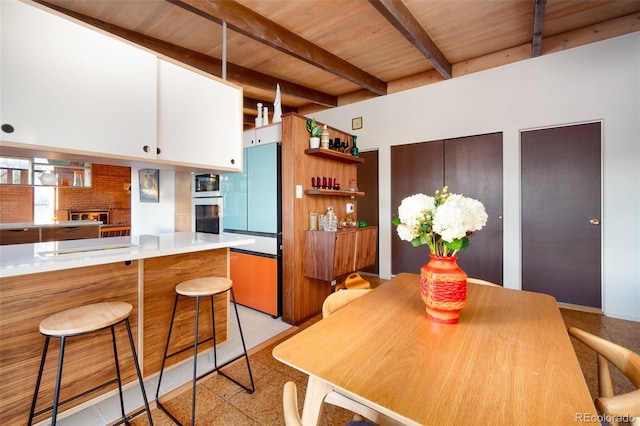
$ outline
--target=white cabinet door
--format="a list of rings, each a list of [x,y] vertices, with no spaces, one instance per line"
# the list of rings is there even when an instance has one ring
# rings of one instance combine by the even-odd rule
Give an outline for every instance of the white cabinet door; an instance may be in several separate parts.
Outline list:
[[[159,97],[158,119],[159,131],[159,159],[165,162],[194,164],[220,171],[240,171],[242,167],[242,90],[213,78],[163,60],[158,59]]]
[[[282,123],[277,123],[255,129],[246,130],[243,134],[243,147],[248,148],[254,146],[277,142],[282,142]]]
[[[103,154],[107,156],[155,158],[157,103],[157,76],[155,56],[125,43],[22,2],[1,0],[0,4],[1,24],[1,53],[0,84],[2,88],[0,122],[3,126],[0,137],[3,141]],[[144,146],[148,147],[148,153],[143,150]]]

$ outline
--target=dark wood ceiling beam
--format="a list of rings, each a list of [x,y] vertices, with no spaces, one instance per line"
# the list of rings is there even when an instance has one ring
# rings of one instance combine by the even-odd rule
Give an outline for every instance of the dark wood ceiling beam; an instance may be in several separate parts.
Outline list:
[[[157,53],[191,66],[214,76],[221,77],[222,73],[222,60],[191,50],[120,27],[108,23],[49,3],[43,0],[34,0],[35,2],[107,32]],[[336,107],[338,103],[337,97],[329,94],[312,89],[284,80],[278,79],[262,73],[227,62],[227,80],[241,85],[245,85],[275,92],[276,84],[280,84],[282,93],[314,103],[328,107]]]
[[[401,0],[369,0],[370,4],[374,7],[405,37],[417,50],[421,52],[437,71],[446,79],[452,78],[452,65],[428,35],[424,29]]]
[[[540,56],[541,53],[542,37],[544,25],[544,18],[547,0],[534,0],[534,15],[533,22],[532,45],[532,49],[531,56],[534,57]]]
[[[231,0],[167,0],[169,2],[219,24],[226,21],[228,28],[271,47],[354,83],[379,95],[387,95],[387,86],[385,82],[353,65],[349,62],[310,42],[289,30],[269,20],[245,6]]]

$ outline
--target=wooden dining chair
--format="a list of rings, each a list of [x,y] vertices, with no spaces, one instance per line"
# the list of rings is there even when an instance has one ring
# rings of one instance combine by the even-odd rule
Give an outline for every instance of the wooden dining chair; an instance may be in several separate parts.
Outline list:
[[[595,400],[596,407],[599,413],[614,417],[611,419],[607,418],[608,422],[615,426],[619,424],[614,418],[617,416],[627,419],[635,416],[636,423],[640,423],[640,355],[628,349],[584,331],[572,326],[568,331],[570,335],[582,342],[597,352],[598,364],[598,396]],[[613,387],[609,367],[609,361],[629,378],[636,390],[624,394],[614,395]]]
[[[476,278],[468,277],[467,278],[467,283],[477,284],[490,286],[497,287],[502,287],[501,285],[497,284],[484,280]]]
[[[374,422],[379,425],[399,425],[399,423],[385,415],[345,396],[337,392],[333,391],[326,396],[325,402],[346,409]],[[372,289],[349,289],[335,292],[331,294],[324,300],[322,308],[323,319],[327,317],[353,301],[367,294]]]
[[[284,412],[285,426],[302,426],[302,423],[298,409],[297,396],[297,388],[294,382],[289,381],[285,383],[283,393],[283,408]]]
[[[354,300],[368,293],[371,289],[348,289],[346,290],[341,290],[333,293],[324,300],[322,307],[322,314],[324,318],[335,312]]]
[[[283,394],[283,406],[285,422],[285,426],[302,426],[302,421],[299,413],[297,399],[297,388],[294,382],[290,381],[285,383]],[[369,422],[358,420],[354,421],[349,421],[345,426],[376,426]]]

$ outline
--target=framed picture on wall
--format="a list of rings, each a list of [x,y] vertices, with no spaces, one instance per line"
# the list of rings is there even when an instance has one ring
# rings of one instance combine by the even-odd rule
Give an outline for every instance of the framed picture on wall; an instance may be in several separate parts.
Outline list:
[[[141,169],[139,172],[139,194],[140,202],[148,202],[159,203],[159,170],[155,169]]]

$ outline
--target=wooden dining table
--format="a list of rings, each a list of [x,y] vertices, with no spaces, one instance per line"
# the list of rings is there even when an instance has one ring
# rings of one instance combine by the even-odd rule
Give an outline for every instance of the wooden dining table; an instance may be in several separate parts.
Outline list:
[[[555,299],[545,294],[472,284],[468,284],[467,305],[461,312],[459,323],[450,325],[437,323],[428,319],[420,295],[420,275],[402,273],[338,311],[274,347],[273,356],[281,362],[309,375],[302,417],[304,426],[319,425],[321,408],[326,395],[335,391],[406,425],[443,425],[476,424],[480,425],[571,424],[595,421],[597,413]]]

